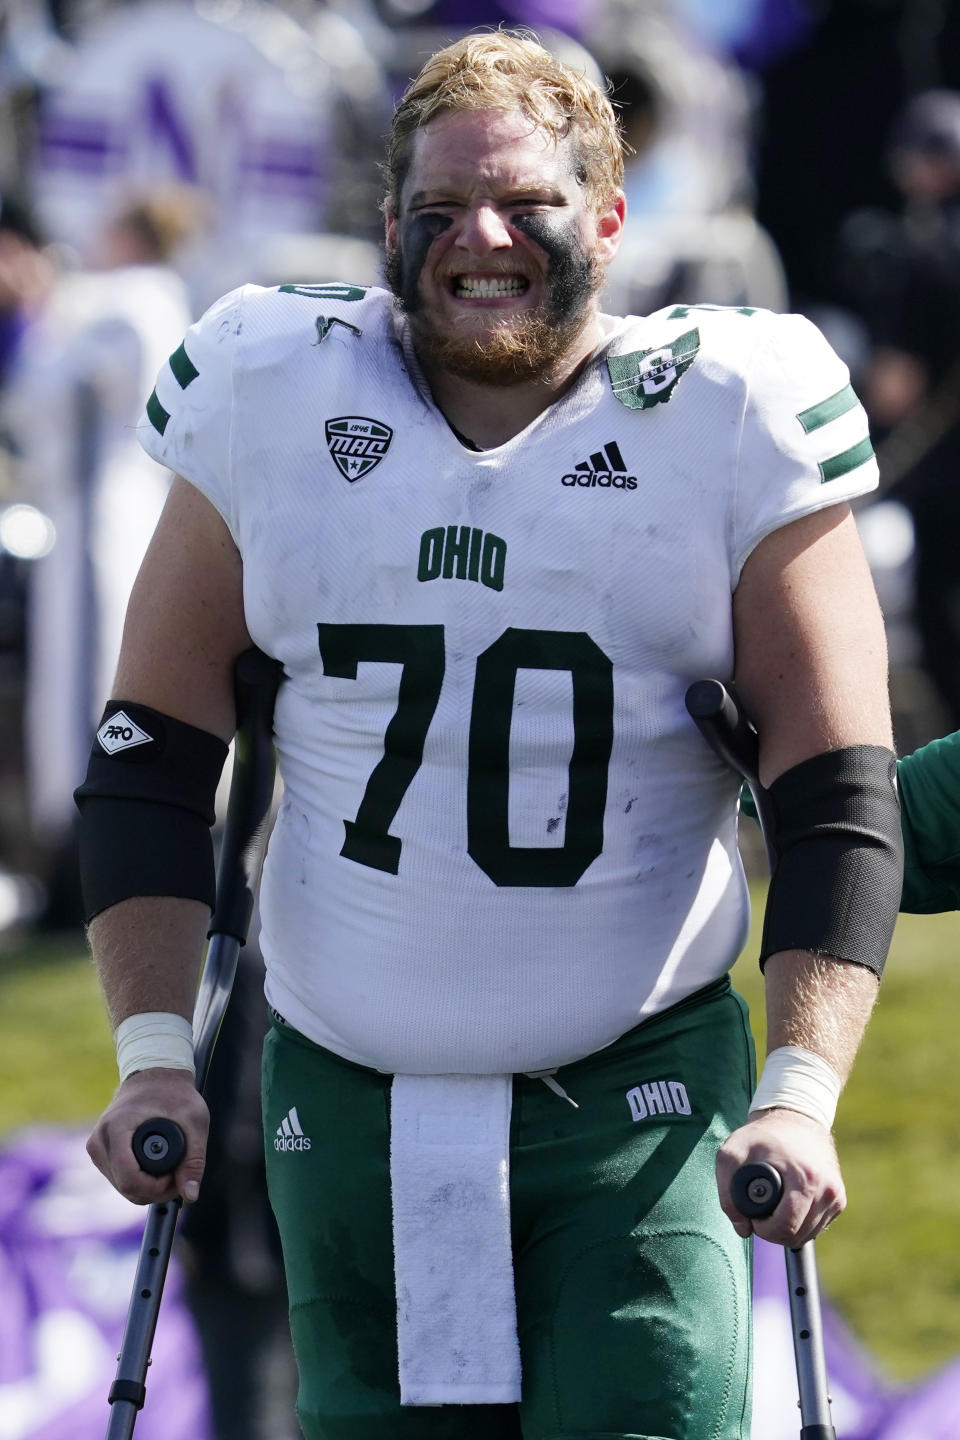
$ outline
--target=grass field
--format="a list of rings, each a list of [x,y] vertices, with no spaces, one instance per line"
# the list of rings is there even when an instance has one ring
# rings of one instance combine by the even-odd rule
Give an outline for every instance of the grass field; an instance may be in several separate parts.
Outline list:
[[[960,1087],[957,1083],[957,1030],[960,1025],[960,916],[901,917],[878,1006],[838,1117],[837,1137],[849,1194],[849,1211],[817,1244],[824,1289],[892,1379],[913,1380],[960,1353]],[[78,941],[29,945],[0,956],[0,1137],[21,1126],[38,1123],[84,1124],[96,1115],[113,1091],[115,1072],[110,1037],[93,973]],[[755,932],[735,970],[735,981],[752,1005],[762,1054],[762,1001]]]

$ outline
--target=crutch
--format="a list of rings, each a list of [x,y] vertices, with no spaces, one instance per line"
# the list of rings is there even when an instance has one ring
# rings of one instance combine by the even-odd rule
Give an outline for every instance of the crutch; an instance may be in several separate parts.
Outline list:
[[[823,1338],[819,1288],[813,1241],[795,1249],[784,1249],[801,1417],[800,1440],[837,1440],[832,1420]],[[772,859],[770,843],[769,798],[758,778],[758,734],[732,693],[718,680],[706,679],[692,683],[685,695],[686,708],[715,753],[746,780],[751,790],[767,848],[768,859]],[[781,1176],[773,1166],[760,1161],[742,1166],[734,1175],[730,1190],[739,1211],[750,1219],[768,1217],[778,1205],[783,1189]]]
[[[273,708],[280,675],[280,665],[253,647],[237,658],[234,680],[238,726],[235,740],[233,772],[217,878],[217,902],[208,933],[209,942],[194,1009],[193,1034],[197,1089],[204,1091],[214,1047],[234,983],[240,949],[246,940],[266,844],[275,773],[272,727]],[[105,1440],[129,1440],[145,1397],[145,1382],[174,1235],[182,1203],[180,1198],[150,1205],[114,1381],[109,1392],[110,1413]],[[142,1169],[157,1176],[172,1172],[181,1161],[185,1147],[184,1135],[175,1123],[160,1117],[143,1122],[134,1133],[133,1148]]]

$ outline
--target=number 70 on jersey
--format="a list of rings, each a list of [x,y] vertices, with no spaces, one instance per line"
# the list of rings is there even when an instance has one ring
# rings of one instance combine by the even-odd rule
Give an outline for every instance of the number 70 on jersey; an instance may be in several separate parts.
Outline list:
[[[470,723],[467,780],[467,851],[473,860],[497,886],[571,887],[603,850],[603,825],[613,733],[613,663],[586,633],[508,628],[477,657]],[[319,650],[325,675],[356,680],[358,663],[376,661],[402,665],[397,707],[383,735],[384,752],[369,777],[355,818],[344,818],[346,837],[340,852],[346,859],[398,875],[403,841],[389,830],[422,762],[426,739],[441,693],[445,671],[445,642],[443,625],[326,624],[318,623]],[[568,805],[563,845],[547,847],[512,846],[509,833],[510,734],[517,674],[520,669],[566,671],[572,680],[574,741],[569,763]]]

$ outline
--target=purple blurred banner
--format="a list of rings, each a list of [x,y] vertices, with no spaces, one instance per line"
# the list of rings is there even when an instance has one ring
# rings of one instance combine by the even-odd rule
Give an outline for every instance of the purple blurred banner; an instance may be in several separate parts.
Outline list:
[[[960,1360],[952,1362],[909,1392],[904,1393],[890,1408],[887,1418],[869,1440],[956,1440],[960,1433]]]
[[[754,1336],[755,1340],[753,1440],[797,1440],[801,1426],[797,1397],[797,1382],[783,1248],[756,1239],[754,1243]],[[844,1440],[895,1440],[881,1426],[901,1392],[893,1391],[825,1298],[822,1302],[825,1347],[835,1429]],[[953,1440],[957,1440],[960,1430],[953,1432]]]
[[[839,1440],[957,1440],[960,1435],[960,1358],[912,1387],[892,1387],[826,1300],[822,1300],[824,1340],[834,1422]],[[752,1431],[754,1440],[796,1440],[800,1432],[799,1410],[794,1408],[797,1389],[783,1250],[759,1240],[755,1244],[754,1317],[755,1353],[754,1411]]]
[[[749,20],[732,40],[731,51],[740,64],[753,69],[762,69],[777,62],[809,39],[819,21],[812,6],[804,0],[755,0]]]
[[[51,1129],[36,1129],[11,1138],[0,1152],[0,1440],[103,1440],[109,1415],[107,1395],[112,1384],[146,1212],[122,1199],[92,1166],[80,1136]],[[180,1274],[174,1259],[164,1293],[148,1379],[146,1404],[136,1423],[136,1440],[211,1440],[207,1394],[194,1327],[183,1302]]]
[[[113,1380],[146,1212],[122,1199],[91,1165],[81,1136],[53,1129],[35,1129],[10,1138],[0,1152],[0,1440],[103,1440],[108,1418],[107,1394]],[[911,1389],[891,1387],[828,1302],[823,1300],[824,1337],[836,1430],[841,1440],[957,1440],[960,1435],[960,1358]],[[135,1440],[212,1440],[208,1396],[195,1329],[183,1298],[183,1285],[175,1254],[167,1280],[149,1371],[146,1405],[137,1420]],[[754,1294],[755,1370],[753,1440],[797,1440],[801,1429],[783,1250],[756,1240]]]
[[[581,40],[598,17],[600,9],[599,0],[435,0],[424,16],[432,26],[454,26],[458,28],[469,28],[481,25],[525,26],[537,31],[549,27]]]

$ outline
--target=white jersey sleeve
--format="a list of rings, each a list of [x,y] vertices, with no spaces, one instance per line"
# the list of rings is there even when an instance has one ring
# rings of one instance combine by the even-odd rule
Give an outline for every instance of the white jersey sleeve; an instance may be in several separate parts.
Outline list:
[[[866,493],[878,485],[878,472],[864,410],[851,386],[848,369],[815,326],[801,315],[762,315],[765,333],[756,347],[749,373],[734,502],[732,548],[735,579],[752,550],[769,533],[794,519]]]
[[[241,313],[245,292],[254,287],[243,287],[222,297],[188,330],[183,341],[161,369],[138,426],[138,440],[150,456],[193,484],[218,510],[236,540],[238,531],[232,482],[231,449],[235,355],[241,327]]]

